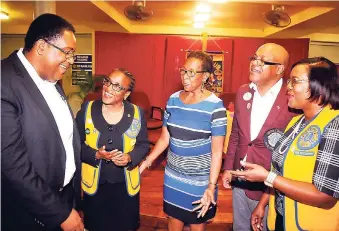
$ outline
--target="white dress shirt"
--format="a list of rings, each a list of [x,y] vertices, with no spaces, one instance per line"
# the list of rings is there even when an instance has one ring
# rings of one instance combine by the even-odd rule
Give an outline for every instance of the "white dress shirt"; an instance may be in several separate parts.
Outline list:
[[[38,74],[34,68],[26,58],[23,53],[22,47],[17,53],[20,60],[43,96],[51,111],[58,128],[66,154],[64,185],[65,186],[70,182],[74,174],[76,169],[75,164],[73,144],[73,119],[69,109],[66,101],[60,94],[57,90],[55,86],[56,82],[53,83],[42,79]]]
[[[251,141],[253,141],[258,135],[269,114],[278,94],[280,92],[283,82],[281,78],[275,85],[271,87],[271,88],[265,95],[261,96],[258,91],[257,86],[256,84],[252,83],[250,84],[250,88],[253,88],[254,90],[253,100],[252,105],[250,129]]]

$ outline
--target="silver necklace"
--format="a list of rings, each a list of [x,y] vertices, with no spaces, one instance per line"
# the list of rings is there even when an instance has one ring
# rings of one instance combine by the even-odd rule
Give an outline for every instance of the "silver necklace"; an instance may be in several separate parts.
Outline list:
[[[300,120],[296,127],[294,129],[288,137],[283,140],[280,146],[278,151],[280,154],[284,154],[287,150],[289,147],[290,146],[286,145],[289,139],[292,138],[293,141],[295,137],[298,132],[299,129],[305,117],[304,115]],[[283,148],[285,149],[282,149]]]
[[[293,141],[298,132],[302,123],[305,118],[305,115],[302,116],[304,117],[302,117],[297,125],[289,136],[283,140],[280,146],[278,151],[280,154],[284,154],[287,150],[289,147],[290,146],[286,145],[289,139],[292,138]],[[323,108],[322,106],[316,114],[315,117],[323,110]],[[284,148],[282,151],[283,146]]]

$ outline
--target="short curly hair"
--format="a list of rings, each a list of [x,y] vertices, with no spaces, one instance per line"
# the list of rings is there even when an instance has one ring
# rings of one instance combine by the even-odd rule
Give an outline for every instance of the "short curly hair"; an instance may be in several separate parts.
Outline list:
[[[202,69],[204,72],[213,73],[213,61],[211,57],[211,56],[206,53],[202,51],[191,51],[186,59],[193,58],[200,60],[202,64]]]

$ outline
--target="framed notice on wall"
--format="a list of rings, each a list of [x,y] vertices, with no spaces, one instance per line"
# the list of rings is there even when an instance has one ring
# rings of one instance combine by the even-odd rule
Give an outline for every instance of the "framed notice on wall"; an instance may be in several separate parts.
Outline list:
[[[210,55],[213,61],[213,72],[210,76],[208,80],[205,84],[205,88],[210,91],[216,94],[217,96],[223,92],[224,72],[224,54],[220,52],[210,52],[206,51],[206,53]],[[191,51],[187,51],[186,57],[188,56]]]
[[[75,57],[74,62],[72,66],[72,85],[78,85],[82,83],[87,82],[87,80],[90,75],[91,78],[92,74],[92,55],[90,54],[76,54]]]

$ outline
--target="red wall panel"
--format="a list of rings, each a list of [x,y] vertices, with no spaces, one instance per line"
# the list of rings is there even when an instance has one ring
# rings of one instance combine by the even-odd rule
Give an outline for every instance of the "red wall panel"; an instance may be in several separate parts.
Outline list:
[[[147,93],[150,99],[151,104],[161,106],[161,100],[158,96],[162,94],[162,89],[158,86],[162,86],[163,78],[165,51],[165,44],[166,36],[158,35],[141,35],[117,33],[101,32],[95,32],[95,65],[96,74],[104,74],[108,75],[114,68],[122,67],[127,69],[136,77],[136,86],[135,91],[141,91]]]
[[[292,64],[301,59],[308,57],[309,43],[309,39],[274,39],[252,38],[238,38],[234,40],[233,55],[233,62],[232,69],[233,71],[231,79],[231,92],[236,92],[241,85],[249,82],[249,63],[250,65],[249,57],[253,55],[260,46],[266,43],[271,42],[276,43],[283,46],[289,52],[290,58],[289,65],[285,73],[285,77],[288,77],[290,72],[290,68]]]
[[[135,75],[136,79],[136,91],[141,91],[146,93],[149,98],[152,105],[161,106],[165,106],[167,100],[170,95],[176,91],[182,89],[180,77],[178,69],[184,64],[187,49],[192,50],[202,50],[202,43],[200,37],[162,35],[148,35],[128,34],[104,32],[96,32],[95,37],[95,56],[96,74],[109,74],[112,69],[119,67],[125,67]],[[291,64],[303,58],[308,57],[309,39],[275,39],[253,38],[209,38],[207,45],[207,51],[224,51],[224,92],[236,92],[241,85],[249,82],[249,61],[248,57],[254,54],[258,47],[267,42],[275,42],[285,47],[290,54],[290,64],[287,70],[287,76],[289,73]]]

